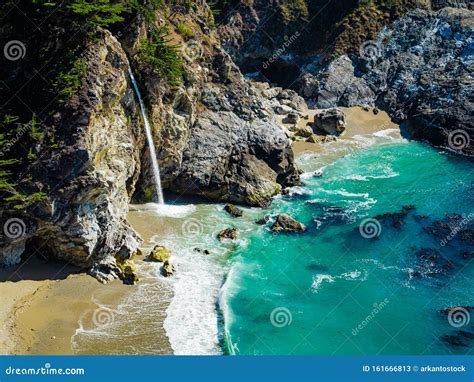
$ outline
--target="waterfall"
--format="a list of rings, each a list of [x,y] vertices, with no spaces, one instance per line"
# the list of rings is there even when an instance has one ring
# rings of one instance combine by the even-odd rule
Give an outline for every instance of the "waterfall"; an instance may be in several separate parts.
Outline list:
[[[141,112],[144,122],[148,146],[149,154],[151,158],[153,174],[155,183],[155,194],[157,198],[160,205],[164,205],[164,199],[161,184],[160,172],[156,154],[156,150],[154,144],[151,129],[148,118],[147,118],[145,106],[142,98],[137,84],[132,72],[131,68],[129,66],[129,75],[136,93],[137,97],[139,101]]]

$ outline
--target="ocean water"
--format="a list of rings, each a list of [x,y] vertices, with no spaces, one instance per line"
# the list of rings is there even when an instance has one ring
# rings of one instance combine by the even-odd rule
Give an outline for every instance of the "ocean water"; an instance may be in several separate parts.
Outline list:
[[[388,131],[372,137],[358,137],[345,144],[337,143],[332,151],[330,146],[326,153],[304,155],[299,159],[305,172],[303,187],[297,187],[292,195],[278,198],[269,210],[261,212],[263,216],[285,212],[306,225],[307,231],[301,234],[272,234],[268,225],[255,228],[246,238],[248,246],[233,253],[220,303],[224,316],[224,351],[228,354],[256,355],[271,354],[315,354],[338,355],[381,354],[466,354],[472,352],[474,344],[474,318],[463,310],[455,323],[439,311],[445,307],[474,305],[474,263],[461,254],[474,248],[457,236],[442,246],[443,237],[434,237],[425,231],[435,222],[454,212],[468,218],[463,224],[474,224],[474,191],[474,175],[472,162],[440,151],[423,144],[389,137]],[[377,215],[402,212],[403,206],[414,206],[400,221],[387,216],[374,219]],[[428,256],[436,253],[436,258],[420,258],[420,250],[429,248]],[[341,158],[334,160],[334,150],[343,151]],[[322,176],[312,176],[319,170],[324,171]]]
[[[97,325],[92,314],[80,318],[77,332],[71,341],[77,354],[89,354],[99,347],[115,354],[162,354],[171,351],[175,354],[230,354],[234,355],[309,354],[472,354],[474,341],[474,312],[459,312],[451,318],[439,311],[445,307],[474,305],[474,263],[461,255],[474,249],[457,234],[453,238],[435,237],[426,232],[436,221],[456,212],[466,217],[464,229],[474,221],[474,181],[472,162],[423,144],[402,139],[397,129],[387,129],[376,133],[356,135],[324,145],[321,151],[304,153],[297,158],[304,172],[302,186],[292,188],[290,195],[276,197],[270,208],[244,208],[244,217],[233,218],[223,210],[224,205],[167,196],[168,206],[147,205],[133,207],[129,220],[145,240],[142,250],[146,253],[158,244],[167,246],[173,253],[171,260],[177,272],[167,279],[160,274],[160,265],[137,261],[142,282],[115,306],[97,296],[98,313],[113,311],[111,325]],[[307,225],[307,232],[299,234],[273,234],[270,229],[274,215],[285,212]],[[239,239],[234,242],[220,242],[217,238],[218,232],[227,227],[239,228]],[[414,206],[405,215],[377,216],[400,211],[407,205]],[[266,226],[256,225],[255,220],[268,215],[271,220]]]

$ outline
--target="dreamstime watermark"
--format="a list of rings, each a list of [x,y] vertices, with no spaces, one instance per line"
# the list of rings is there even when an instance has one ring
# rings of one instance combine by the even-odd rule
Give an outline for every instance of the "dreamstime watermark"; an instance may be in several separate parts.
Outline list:
[[[359,53],[360,57],[368,61],[374,61],[381,57],[382,53],[382,47],[380,43],[376,41],[372,40],[368,40],[363,43],[359,48]]]
[[[275,51],[271,57],[262,64],[263,69],[268,69],[271,64],[272,64],[287,52],[288,48],[302,35],[297,30],[294,34],[289,37],[285,36],[284,40],[286,41],[283,44],[279,49]]]
[[[0,157],[4,156],[22,137],[25,134],[30,131],[32,127],[32,123],[30,122],[26,124],[19,124],[20,126],[15,135],[12,139],[8,141],[3,144],[0,150]]]
[[[26,53],[26,48],[24,44],[20,41],[18,40],[11,40],[5,44],[3,52],[6,59],[10,61],[16,61],[21,59],[25,57]]]
[[[362,237],[363,237],[367,239],[372,239],[380,236],[382,229],[380,222],[378,220],[373,218],[371,218],[363,220],[359,226],[359,231]]]
[[[182,226],[182,232],[184,236],[191,237],[195,237],[199,236],[203,233],[204,229],[204,226],[199,220],[192,218],[185,220]]]
[[[26,367],[19,368],[10,366],[5,369],[5,375],[17,375],[15,376],[24,375],[61,375],[65,376],[70,375],[72,376],[77,375],[85,375],[85,368],[53,368],[50,363],[47,363],[42,366],[38,368],[24,368]]]
[[[21,219],[17,218],[9,218],[4,224],[3,229],[5,236],[13,240],[16,239],[20,238],[21,236],[25,235],[26,231],[26,226],[25,222]]]
[[[113,324],[115,320],[115,312],[112,310],[108,308],[104,307],[100,307],[94,311],[92,319],[93,322],[96,327],[100,328],[104,328],[109,326]]]
[[[196,40],[192,40],[182,45],[181,50],[183,55],[188,61],[192,61],[202,57],[203,53],[203,49],[201,45]]]
[[[366,316],[362,322],[357,325],[357,327],[352,330],[352,335],[355,336],[359,334],[381,311],[389,304],[389,299],[385,298],[382,302],[373,304],[373,308],[369,315]]]
[[[451,131],[448,136],[448,144],[450,148],[456,151],[460,151],[464,149],[469,146],[470,142],[470,138],[469,134],[465,131],[461,129],[456,129],[458,130]]]
[[[468,310],[462,307],[457,307],[449,310],[448,315],[448,321],[451,326],[455,328],[458,328],[469,325],[470,319],[470,314]]]
[[[293,319],[292,314],[290,310],[284,307],[278,307],[273,310],[270,315],[270,321],[272,325],[278,328],[283,328],[283,327],[291,325]]]
[[[440,246],[444,247],[452,240],[454,239],[456,235],[474,219],[474,213],[470,213],[467,217],[463,218],[459,223],[452,227],[451,226],[451,231],[449,235],[445,236],[447,237],[440,241]]]

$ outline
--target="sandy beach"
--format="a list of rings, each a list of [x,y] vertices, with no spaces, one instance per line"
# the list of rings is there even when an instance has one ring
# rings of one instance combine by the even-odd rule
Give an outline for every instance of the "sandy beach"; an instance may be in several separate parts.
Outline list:
[[[33,257],[18,266],[7,269],[0,269],[0,294],[2,301],[0,305],[0,354],[42,354],[46,355],[61,354],[131,354],[135,351],[133,341],[150,341],[143,352],[154,354],[171,354],[172,350],[163,326],[168,305],[172,295],[169,285],[164,284],[154,291],[150,301],[140,301],[147,289],[147,279],[153,271],[150,264],[136,259],[143,281],[136,286],[126,286],[117,280],[107,285],[103,285],[76,268]],[[398,129],[385,112],[375,113],[358,108],[342,108],[346,114],[347,128],[345,135],[339,139],[349,139],[359,134],[369,134],[388,129]],[[161,220],[157,217],[153,222],[143,214],[148,212],[138,211],[132,207],[129,216],[129,222],[144,240],[142,248],[146,254],[153,244],[181,228],[173,225],[172,220]],[[115,341],[104,343],[94,319],[97,312],[105,311],[112,314],[113,321],[111,331],[117,333]],[[133,317],[129,312],[141,303],[150,303],[156,305],[156,313],[149,327],[141,324],[138,311]],[[319,151],[325,144],[302,142],[294,142],[293,148],[296,155],[309,151]],[[304,124],[313,120],[316,110],[311,110],[308,114],[309,118],[299,122]],[[129,327],[143,326],[142,331],[130,331]],[[151,329],[153,333],[152,339],[147,339],[146,335]]]
[[[392,121],[388,114],[384,111],[379,111],[375,115],[372,109],[367,111],[360,107],[353,107],[349,108],[343,107],[339,107],[345,113],[347,126],[345,133],[337,139],[345,140],[350,139],[357,135],[375,133],[379,131],[390,129],[399,129],[398,125]],[[310,151],[311,152],[316,152],[321,150],[326,143],[313,143],[302,141],[295,141],[292,146],[295,155]],[[320,111],[312,109],[307,112],[308,119],[302,119],[299,121],[299,125],[303,126],[310,122],[314,121],[314,116]]]

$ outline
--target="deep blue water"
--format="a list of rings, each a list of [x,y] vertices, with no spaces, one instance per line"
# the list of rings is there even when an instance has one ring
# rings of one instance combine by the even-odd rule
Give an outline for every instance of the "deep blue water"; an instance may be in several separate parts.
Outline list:
[[[346,148],[342,158],[334,160],[334,154],[304,155],[299,159],[305,172],[304,187],[295,188],[295,193],[277,199],[269,210],[259,212],[260,216],[285,212],[306,225],[307,232],[299,234],[273,234],[270,230],[271,223],[251,230],[246,237],[246,245],[237,247],[230,260],[230,269],[220,301],[225,320],[225,352],[232,354],[464,354],[472,353],[474,343],[474,312],[462,311],[455,318],[439,311],[445,307],[474,305],[474,272],[472,234],[457,231],[473,229],[474,218],[474,176],[472,162],[416,142],[392,140],[388,142],[351,150]],[[323,168],[322,177],[312,177],[311,172]],[[447,220],[447,214],[460,214]],[[453,229],[453,238],[447,237]]]

